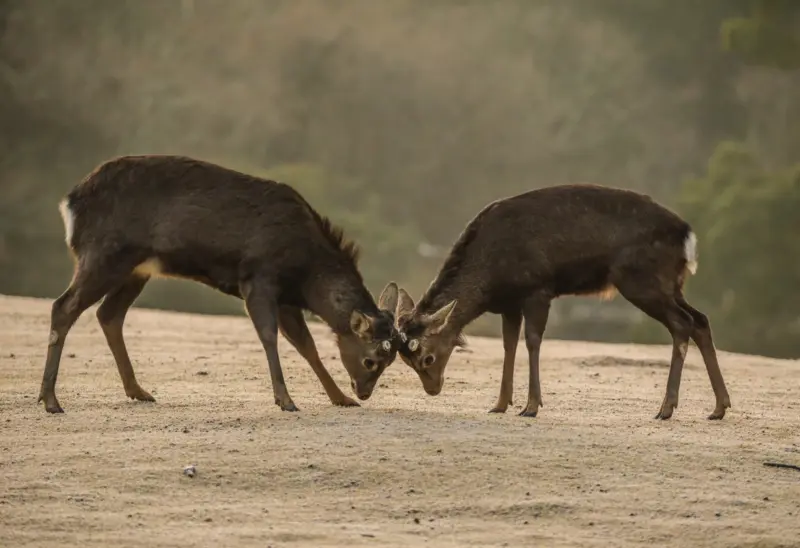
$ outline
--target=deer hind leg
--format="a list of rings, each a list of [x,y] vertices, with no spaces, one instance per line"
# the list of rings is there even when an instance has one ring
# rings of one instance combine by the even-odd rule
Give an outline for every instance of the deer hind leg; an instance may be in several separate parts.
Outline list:
[[[727,408],[731,407],[730,399],[720,368],[712,336],[710,324],[707,317],[687,303],[680,292],[676,298],[678,305],[692,316],[694,323],[694,328],[691,336],[700,351],[706,367],[716,399],[715,411],[707,418],[711,420],[718,420],[723,418]]]
[[[54,301],[52,308],[49,340],[44,372],[38,402],[44,401],[46,411],[50,413],[64,413],[56,397],[55,390],[61,356],[66,338],[71,328],[84,311],[102,298],[110,289],[119,284],[132,269],[133,265],[126,269],[125,263],[117,258],[113,260],[94,260],[90,258],[84,257],[78,261],[75,274],[68,289]]]
[[[281,306],[279,310],[279,329],[283,335],[298,352],[309,364],[321,383],[332,404],[337,406],[350,407],[359,407],[360,405],[354,400],[345,395],[337,385],[324,366],[320,358],[312,336],[309,331],[301,309],[295,307]]]
[[[133,400],[153,402],[156,400],[138,384],[126,347],[123,335],[123,327],[126,315],[130,307],[143,290],[149,278],[135,275],[131,275],[123,284],[107,294],[97,311],[97,317],[114,358],[127,396]]]
[[[649,316],[663,324],[669,331],[673,340],[673,348],[665,396],[660,409],[655,418],[665,420],[669,419],[678,405],[681,376],[686,354],[688,349],[688,341],[694,330],[694,321],[691,315],[680,306],[672,294],[664,293],[662,285],[656,276],[644,276],[626,278],[616,284],[621,294],[629,301]]]
[[[515,357],[520,335],[522,320],[522,314],[520,310],[502,314],[502,327],[504,354],[503,369],[499,396],[496,405],[490,411],[490,413],[505,413],[513,398],[513,381],[515,362]]]

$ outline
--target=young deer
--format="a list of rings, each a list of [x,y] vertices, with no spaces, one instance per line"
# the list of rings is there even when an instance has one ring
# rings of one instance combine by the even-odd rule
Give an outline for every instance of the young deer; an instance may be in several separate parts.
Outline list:
[[[394,360],[398,347],[393,315],[399,290],[393,283],[386,286],[376,306],[356,266],[357,247],[287,184],[264,180],[191,158],[172,156],[136,156],[114,159],[99,166],[59,204],[66,230],[66,242],[77,264],[70,286],[52,305],[51,330],[39,400],[51,414],[63,412],[54,392],[64,342],[72,325],[87,308],[105,297],[96,314],[115,360],[127,396],[143,402],[155,399],[138,384],[122,337],[125,315],[152,275],[190,279],[242,299],[265,350],[276,404],[286,411],[297,411],[286,387],[278,355],[277,334],[279,330],[311,366],[334,406],[359,406],[357,402],[343,394],[324,367],[301,311],[306,308],[322,318],[334,331],[343,363],[351,378],[351,387],[361,400],[368,399],[384,369]]]
[[[690,337],[700,348],[716,398],[716,407],[709,419],[722,419],[731,403],[717,360],[708,318],[687,303],[681,291],[687,274],[696,272],[696,237],[686,222],[648,197],[633,192],[591,185],[564,185],[537,190],[489,204],[466,226],[432,284],[416,306],[410,296],[400,288],[397,313],[401,358],[416,371],[427,394],[436,395],[443,389],[444,371],[454,347],[463,344],[462,328],[485,312],[501,314],[505,355],[499,398],[491,412],[504,413],[512,400],[514,359],[523,317],[530,372],[527,406],[519,415],[535,417],[542,402],[539,378],[539,352],[552,299],[564,295],[612,294],[617,289],[627,300],[667,327],[673,338],[673,350],[665,397],[656,418],[669,419],[678,404],[680,377]]]

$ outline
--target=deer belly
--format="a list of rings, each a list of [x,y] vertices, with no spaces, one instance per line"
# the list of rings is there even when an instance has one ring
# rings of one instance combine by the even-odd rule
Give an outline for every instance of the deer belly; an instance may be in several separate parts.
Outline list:
[[[217,265],[208,266],[189,260],[181,260],[174,257],[152,257],[136,266],[133,274],[144,277],[184,279],[198,282],[229,295],[241,298],[237,273],[237,269],[221,267]]]

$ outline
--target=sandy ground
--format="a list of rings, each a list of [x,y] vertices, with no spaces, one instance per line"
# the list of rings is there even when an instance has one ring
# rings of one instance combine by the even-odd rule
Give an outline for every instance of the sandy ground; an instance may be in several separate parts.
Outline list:
[[[273,406],[265,358],[249,322],[243,318],[205,317],[132,309],[127,325],[128,344],[140,383],[159,400],[155,404],[128,402],[92,310],[83,315],[67,342],[57,392],[66,414],[52,417],[36,404],[49,325],[49,301],[0,297],[0,546],[276,546],[761,546],[800,546],[800,472],[762,466],[765,460],[800,464],[800,363],[721,353],[722,366],[734,406],[722,422],[705,421],[715,402],[698,351],[692,346],[684,372],[680,406],[670,422],[653,421],[664,393],[668,348],[547,341],[543,348],[542,385],[545,406],[535,420],[518,417],[528,386],[523,344],[518,353],[514,414],[489,415],[499,388],[502,348],[499,340],[473,338],[467,351],[453,355],[442,395],[426,397],[414,373],[399,360],[390,367],[372,398],[359,409],[332,408],[310,369],[283,339],[280,348],[289,389],[301,411],[290,415]],[[350,386],[326,327],[311,326],[324,360],[347,394]],[[181,471],[186,464],[196,464],[198,475],[189,479]]]

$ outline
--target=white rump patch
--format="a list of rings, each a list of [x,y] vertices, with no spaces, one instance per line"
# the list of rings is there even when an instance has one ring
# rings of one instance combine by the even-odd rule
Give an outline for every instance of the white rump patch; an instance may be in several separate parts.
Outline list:
[[[69,207],[68,199],[64,198],[59,204],[59,211],[62,217],[65,229],[65,243],[71,248],[73,247],[72,243],[72,239],[74,227],[74,216]]]
[[[686,267],[693,276],[697,271],[698,266],[697,255],[697,236],[691,231],[686,238],[684,245],[684,252],[687,263]]]

